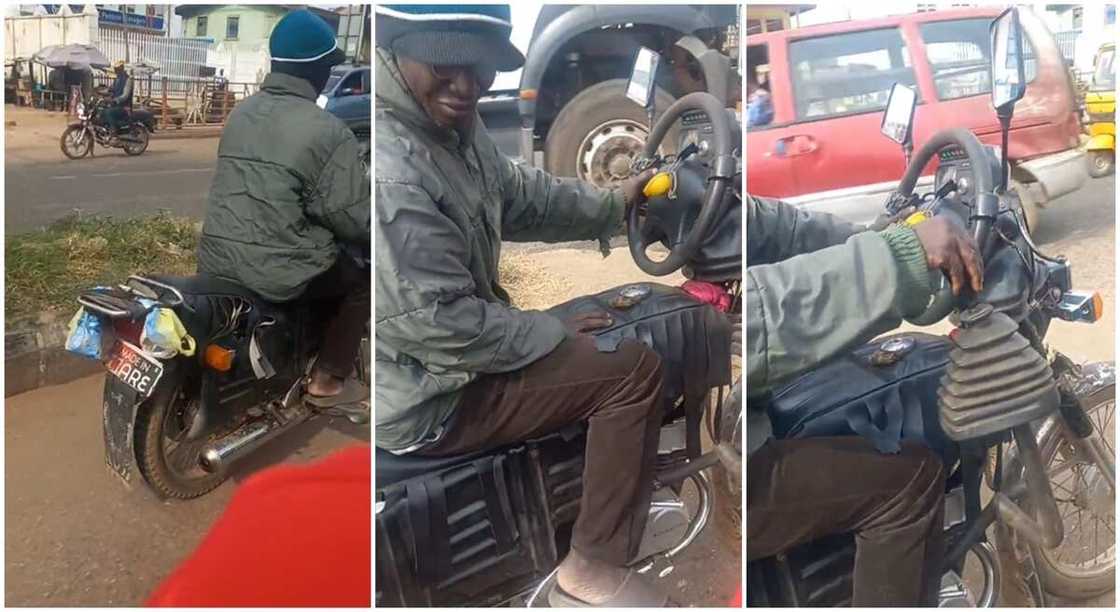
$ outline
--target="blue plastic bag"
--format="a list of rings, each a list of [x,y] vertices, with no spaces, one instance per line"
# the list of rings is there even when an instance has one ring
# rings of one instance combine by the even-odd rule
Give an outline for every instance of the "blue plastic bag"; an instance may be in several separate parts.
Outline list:
[[[66,350],[82,356],[100,360],[102,356],[102,324],[101,319],[81,308],[70,321],[70,331],[66,344]]]

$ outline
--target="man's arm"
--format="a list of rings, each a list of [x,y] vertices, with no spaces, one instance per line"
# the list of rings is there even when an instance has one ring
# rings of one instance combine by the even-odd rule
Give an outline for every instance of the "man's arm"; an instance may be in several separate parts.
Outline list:
[[[866,229],[849,223],[833,215],[825,213],[812,213],[778,200],[748,196],[746,215],[747,246],[748,250],[747,265],[768,264],[784,260],[793,256],[844,243],[850,237]]]
[[[309,216],[328,229],[342,242],[368,248],[370,241],[370,189],[369,178],[360,160],[360,150],[356,139],[348,130],[329,157],[314,186],[307,208]]]
[[[376,183],[378,201],[376,231],[376,339],[422,362],[428,369],[455,370],[484,373],[505,372],[521,368],[550,353],[566,336],[565,329],[560,319],[539,311],[523,311],[476,297],[474,281],[464,262],[468,261],[467,238],[423,188],[415,184],[378,179]]]
[[[924,310],[930,294],[926,253],[915,232],[909,228],[895,226],[881,233],[864,232],[851,236],[846,242],[793,257],[781,262],[749,266],[746,271],[747,369],[748,388],[755,393],[809,369],[854,344],[868,339],[897,327],[903,318],[918,315]]]
[[[502,236],[504,240],[556,242],[574,240],[609,240],[621,227],[625,206],[621,191],[601,189],[579,179],[554,177],[543,170],[517,163],[497,151],[503,201]]]

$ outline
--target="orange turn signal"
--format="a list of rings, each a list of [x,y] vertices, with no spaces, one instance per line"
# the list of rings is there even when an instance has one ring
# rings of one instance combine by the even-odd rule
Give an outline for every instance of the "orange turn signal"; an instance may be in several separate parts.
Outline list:
[[[538,96],[538,90],[534,89],[525,89],[519,91],[519,99],[527,101],[533,101],[537,100]]]
[[[235,351],[213,344],[211,344],[206,347],[204,358],[205,364],[212,369],[222,372],[227,372],[232,368]]]
[[[1103,313],[1103,300],[1099,292],[1094,292],[1092,295],[1091,303],[1093,311],[1093,321],[1098,321]]]

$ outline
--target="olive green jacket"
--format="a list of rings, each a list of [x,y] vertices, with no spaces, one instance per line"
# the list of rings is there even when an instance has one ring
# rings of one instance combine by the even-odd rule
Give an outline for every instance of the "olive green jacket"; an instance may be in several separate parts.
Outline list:
[[[198,251],[198,270],[233,280],[270,300],[282,303],[301,296],[311,280],[329,269],[336,260],[340,243],[367,246],[370,240],[370,185],[357,140],[342,121],[315,105],[316,92],[308,81],[276,72],[265,77],[260,91],[238,104],[229,117],[219,144],[217,167],[209,195],[207,212]]]
[[[555,178],[541,170],[516,163],[500,152],[476,116],[476,128],[469,135],[436,127],[407,90],[392,55],[378,49],[376,72],[375,231],[376,445],[399,452],[434,438],[457,405],[461,389],[481,375],[519,370],[551,352],[567,334],[561,321],[547,313],[514,309],[500,284],[498,264],[503,241],[556,241],[609,238],[621,225],[624,207],[620,193],[600,189],[574,179]]]
[[[748,454],[762,445],[772,432],[768,417],[750,397],[758,397],[773,386],[806,371],[846,349],[899,326],[903,318],[915,316],[924,310],[930,298],[929,277],[924,250],[911,228],[895,225],[882,232],[867,231],[828,214],[810,213],[779,201],[748,196],[746,211],[747,264],[745,290],[747,333]]]

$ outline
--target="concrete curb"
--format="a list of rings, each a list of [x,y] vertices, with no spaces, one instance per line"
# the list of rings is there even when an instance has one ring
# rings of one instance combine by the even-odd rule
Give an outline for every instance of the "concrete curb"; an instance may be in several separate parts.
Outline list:
[[[68,317],[45,315],[38,318],[14,322],[5,334],[5,397],[15,395],[47,386],[62,384],[103,371],[101,362],[79,357],[66,351],[64,347],[68,331]]]
[[[193,139],[210,138],[220,137],[222,133],[222,127],[207,128],[184,128],[180,129],[170,128],[162,130],[158,129],[151,135],[151,140]]]

